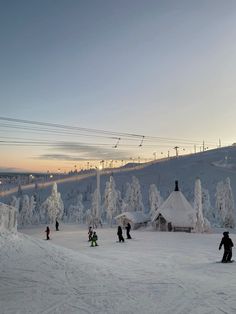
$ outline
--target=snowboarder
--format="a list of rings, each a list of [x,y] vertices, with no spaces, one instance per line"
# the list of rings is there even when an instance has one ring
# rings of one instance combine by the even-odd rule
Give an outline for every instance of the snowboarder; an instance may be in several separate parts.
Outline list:
[[[117,234],[118,236],[119,242],[124,242],[124,239],[122,234],[122,230],[121,226],[118,226]]]
[[[126,226],[126,231],[127,239],[132,239],[130,235],[131,226],[129,222],[128,222]]]
[[[50,235],[50,229],[47,225],[45,232],[46,232],[46,240],[50,240],[49,233]]]
[[[59,231],[59,223],[57,219],[56,220],[55,225],[56,231]]]
[[[91,247],[96,246],[98,246],[97,242],[98,238],[96,233],[94,230],[91,240]]]
[[[222,264],[223,263],[231,262],[232,254],[232,248],[234,245],[231,239],[230,237],[229,239],[229,232],[225,232],[227,231],[223,232],[223,237],[219,246],[219,250],[221,250],[222,245],[224,245],[224,252],[222,260]]]
[[[88,232],[88,241],[90,242],[92,238],[93,232],[92,228],[90,225]]]

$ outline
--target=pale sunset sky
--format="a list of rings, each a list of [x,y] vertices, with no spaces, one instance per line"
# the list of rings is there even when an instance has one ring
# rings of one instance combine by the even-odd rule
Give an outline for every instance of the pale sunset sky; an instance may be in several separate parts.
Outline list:
[[[216,146],[220,138],[223,146],[235,142],[236,92],[236,0],[96,0],[92,1],[68,0],[0,0],[0,117],[38,121],[85,128],[117,132],[117,135],[104,137],[99,133],[77,133],[63,129],[61,133],[50,127],[38,126],[0,119],[0,171],[44,171],[69,170],[82,161],[139,158],[153,158],[155,152],[157,157],[167,154],[168,149],[173,156],[173,146],[178,145],[182,151],[193,152],[193,146],[204,139],[208,148]],[[143,146],[139,147],[142,137],[125,139],[119,133],[128,133],[165,138],[152,142],[144,139]],[[185,145],[180,139],[190,140]],[[121,137],[117,148],[113,147]]]

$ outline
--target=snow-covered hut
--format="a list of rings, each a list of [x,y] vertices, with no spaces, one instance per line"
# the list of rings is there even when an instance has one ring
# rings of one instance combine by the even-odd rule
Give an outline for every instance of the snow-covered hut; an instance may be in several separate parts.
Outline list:
[[[163,204],[159,207],[157,211],[152,218],[152,222],[155,228],[160,231],[183,231],[190,232],[195,227],[196,221],[196,213],[191,205],[187,200],[178,187],[178,180],[175,183],[175,189],[169,196]]]
[[[136,229],[142,226],[146,226],[147,224],[150,220],[150,218],[141,211],[135,211],[131,212],[124,212],[115,217],[115,221],[116,220],[118,224],[125,226],[126,226],[128,222],[131,224],[132,229]]]
[[[12,206],[7,205],[3,203],[0,203],[0,232],[16,232],[17,228],[17,227],[16,208]]]

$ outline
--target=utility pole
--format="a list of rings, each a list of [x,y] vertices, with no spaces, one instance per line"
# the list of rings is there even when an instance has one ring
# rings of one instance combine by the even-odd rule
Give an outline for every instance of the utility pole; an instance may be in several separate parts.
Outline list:
[[[194,152],[196,155],[196,144],[194,144]]]
[[[170,156],[170,151],[168,149],[168,159]]]
[[[179,147],[177,146],[174,147],[174,148],[176,152],[176,157],[178,157],[178,151]]]
[[[205,143],[203,139],[203,153],[205,150]]]
[[[221,148],[221,139],[219,139],[219,148]]]

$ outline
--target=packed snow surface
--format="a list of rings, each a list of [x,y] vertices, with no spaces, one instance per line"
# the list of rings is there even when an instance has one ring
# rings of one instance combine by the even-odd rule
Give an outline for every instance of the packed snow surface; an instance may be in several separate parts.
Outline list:
[[[89,247],[86,228],[73,225],[62,225],[59,232],[52,231],[52,241],[45,241],[44,227],[24,230],[20,233],[10,235],[0,234],[0,313],[8,314],[19,313],[43,313],[47,314],[58,313],[128,313],[159,313],[200,314],[236,313],[235,289],[236,285],[236,263],[226,264],[219,263],[223,252],[217,250],[222,234],[199,234],[156,232],[138,230],[131,233],[133,239],[120,243],[116,242],[116,228],[97,229],[99,247]],[[236,235],[232,234],[231,238],[236,244]]]

